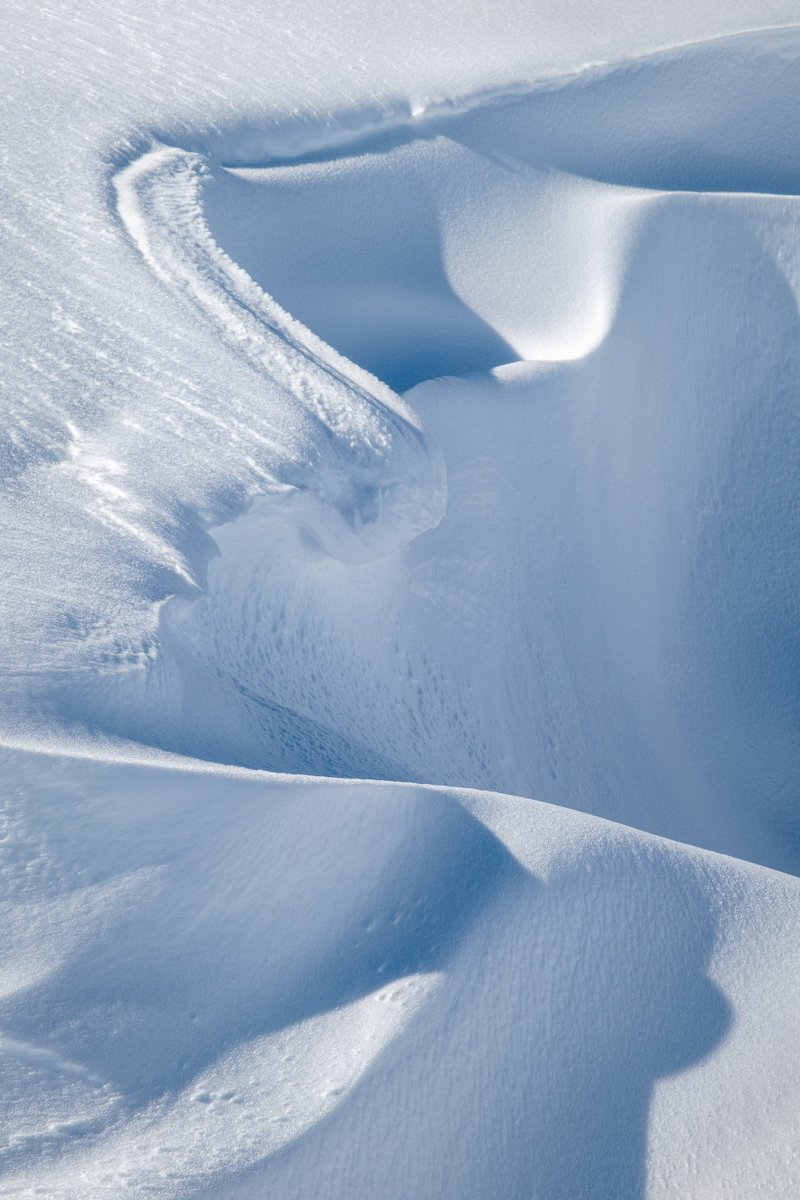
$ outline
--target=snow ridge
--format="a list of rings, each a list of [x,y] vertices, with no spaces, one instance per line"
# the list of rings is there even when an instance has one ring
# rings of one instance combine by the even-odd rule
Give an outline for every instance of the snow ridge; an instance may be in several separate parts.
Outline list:
[[[268,374],[307,415],[314,429],[312,456],[292,484],[314,498],[313,510],[304,502],[302,513],[329,552],[348,561],[362,561],[391,552],[440,521],[446,499],[442,458],[409,409],[389,388],[346,361],[291,317],[216,245],[207,228],[201,203],[202,181],[210,172],[202,156],[170,147],[159,147],[126,166],[115,178],[120,219],[148,264],[162,280],[183,290],[208,316],[221,335]]]

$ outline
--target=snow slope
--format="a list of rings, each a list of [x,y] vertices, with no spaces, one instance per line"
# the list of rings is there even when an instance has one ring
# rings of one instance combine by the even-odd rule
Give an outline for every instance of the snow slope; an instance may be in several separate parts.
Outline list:
[[[187,13],[148,3],[8,8],[2,341],[8,405],[0,455],[6,584],[0,599],[3,789],[0,1195],[259,1197],[709,1197],[796,1194],[798,1058],[793,1002],[797,903],[797,347],[800,41],[791,4],[664,9],[460,5],[405,10],[200,4]]]
[[[209,565],[206,597],[172,601],[162,613],[159,658],[149,673],[92,686],[75,708],[103,729],[188,753],[255,767],[437,782],[536,796],[781,868],[796,870],[797,647],[793,600],[799,581],[793,462],[798,449],[794,343],[797,327],[796,198],[764,194],[800,155],[797,131],[781,119],[788,81],[800,89],[792,33],[719,42],[446,116],[421,113],[411,125],[297,165],[229,169],[205,165],[196,152],[151,151],[119,177],[120,211],[160,271],[174,274],[224,334],[278,378],[301,378],[307,406],[334,431],[314,457],[310,477],[214,534],[222,556]],[[450,482],[445,518],[440,456],[384,385],[337,356],[278,307],[278,301],[363,365],[397,385],[458,370],[471,375],[417,386],[410,398],[441,447]],[[711,78],[737,100],[672,112],[671,97],[704,92]],[[265,347],[265,324],[318,371]],[[725,157],[740,112],[743,134],[735,161]],[[588,111],[605,114],[601,134],[586,135]],[[163,234],[162,204],[181,214]],[[235,339],[252,309],[260,325]],[[617,148],[637,115],[621,164]],[[402,555],[403,542],[438,523]]]
[[[798,884],[794,879],[535,802],[398,785],[304,782],[248,773],[6,752],[3,771],[18,784],[9,807],[2,880],[16,919],[5,947],[4,1054],[16,1066],[19,1109],[9,1113],[3,1194],[109,1197],[121,1194],[310,1196],[321,1186],[332,1196],[576,1196],[669,1195],[719,1196],[743,1172],[776,1189],[793,1179],[794,1109],[785,1091],[798,1037],[793,1006],[787,1002],[795,972]]]

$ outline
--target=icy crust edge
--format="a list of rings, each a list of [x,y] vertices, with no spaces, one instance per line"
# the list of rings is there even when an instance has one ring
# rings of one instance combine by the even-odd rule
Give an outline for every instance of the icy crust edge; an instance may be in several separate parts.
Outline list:
[[[169,287],[182,293],[210,319],[219,335],[294,403],[308,431],[302,460],[294,459],[286,477],[291,490],[286,502],[296,506],[298,522],[311,530],[329,555],[348,563],[366,562],[392,553],[441,521],[447,500],[443,456],[410,408],[390,388],[336,352],[291,316],[216,244],[203,214],[203,187],[212,177],[210,162],[203,154],[158,144],[117,172],[113,178],[118,215],[131,241],[155,275]]]

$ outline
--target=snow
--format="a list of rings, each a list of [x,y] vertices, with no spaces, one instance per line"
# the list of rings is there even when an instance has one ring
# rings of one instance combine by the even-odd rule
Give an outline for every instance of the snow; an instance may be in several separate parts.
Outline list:
[[[14,1197],[252,1197],[589,1198],[795,1196],[798,1186],[797,874],[797,390],[800,35],[787,2],[663,7],[527,4],[275,5],[66,4],[8,5],[4,17],[3,360],[0,760],[2,785],[0,1007],[0,1195]]]
[[[24,927],[5,952],[48,969],[9,979],[4,1000],[5,1054],[23,1063],[25,1105],[8,1138],[5,1195],[115,1196],[127,1185],[142,1194],[305,1195],[322,1175],[333,1196],[386,1194],[513,1195],[638,1194],[649,1177],[653,1194],[712,1194],[728,1157],[765,1179],[774,1178],[776,1157],[793,1153],[793,1111],[785,1090],[798,1030],[790,1000],[797,963],[794,929],[799,897],[795,878],[664,841],[547,804],[404,785],[294,781],[254,772],[196,768],[182,760],[166,766],[7,751],[3,773],[17,781],[19,800],[9,804],[3,888],[24,915]]]

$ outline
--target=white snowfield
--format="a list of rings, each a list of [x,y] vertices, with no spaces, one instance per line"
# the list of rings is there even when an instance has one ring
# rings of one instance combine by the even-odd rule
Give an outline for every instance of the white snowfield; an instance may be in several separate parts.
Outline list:
[[[800,28],[795,4],[749,0],[663,7],[439,2],[432,6],[126,2],[55,3],[5,5],[2,36],[3,123],[0,489],[5,585],[0,594],[0,909],[0,1196],[111,1200],[125,1195],[202,1200],[607,1200],[792,1198],[800,1194],[800,1011],[799,637]]]

